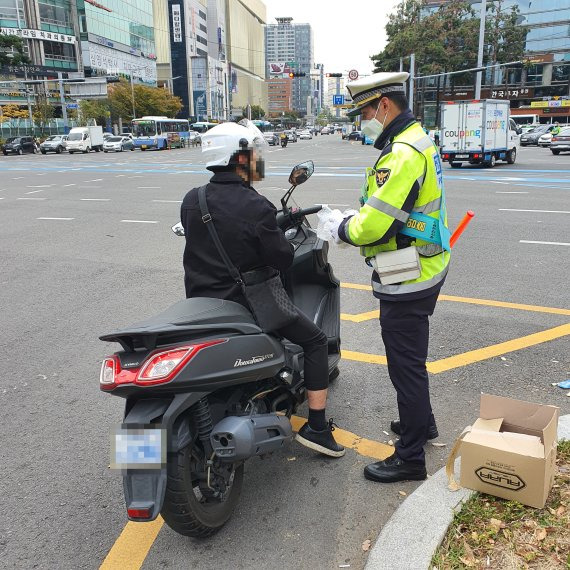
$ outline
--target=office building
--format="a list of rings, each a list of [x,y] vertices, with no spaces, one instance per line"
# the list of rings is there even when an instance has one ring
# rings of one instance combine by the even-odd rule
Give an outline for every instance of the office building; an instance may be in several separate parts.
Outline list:
[[[267,80],[268,98],[268,117],[278,117],[292,111],[292,80],[289,78],[271,78]]]
[[[226,21],[227,55],[230,65],[230,97],[231,101],[230,118],[237,118],[242,116],[244,108],[248,105],[258,105],[267,111],[267,86],[265,82],[265,50],[264,27],[266,20],[266,5],[260,0],[226,0]]]
[[[506,70],[502,68],[495,72],[489,71],[483,76],[481,97],[510,99],[513,114],[525,114],[532,108],[532,112],[540,115],[543,122],[558,119],[565,121],[570,120],[570,106],[564,107],[548,103],[549,99],[570,96],[568,85],[570,81],[570,0],[504,0],[501,5],[503,10],[509,11],[513,6],[517,6],[520,12],[519,24],[528,27],[525,43],[525,60],[527,65],[515,65]],[[469,98],[474,96],[474,85],[461,85],[452,90],[448,86],[442,96],[447,99]],[[426,9],[427,13],[436,10],[447,2],[440,0],[428,0]],[[473,0],[469,2],[477,17],[482,6],[480,0]],[[426,107],[435,107],[435,102],[426,101]],[[488,7],[492,4],[492,0],[487,0]]]
[[[291,17],[276,18],[278,24],[270,24],[265,28],[266,51],[266,63],[267,77],[284,77],[290,72],[306,74],[303,77],[294,77],[292,86],[293,98],[293,110],[304,116],[307,112],[307,98],[313,99],[314,93],[311,77],[311,73],[314,68],[314,46],[313,33],[310,24],[294,24]]]
[[[154,33],[156,50],[157,80],[157,86],[164,87],[173,93],[173,76],[171,66],[170,37],[170,33],[168,5],[168,0],[153,0],[153,13]]]

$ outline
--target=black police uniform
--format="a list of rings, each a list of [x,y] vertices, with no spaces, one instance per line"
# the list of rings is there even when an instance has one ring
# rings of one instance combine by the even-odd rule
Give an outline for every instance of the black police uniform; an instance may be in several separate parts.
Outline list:
[[[293,263],[294,251],[276,222],[276,209],[271,202],[246,183],[236,172],[216,172],[205,189],[208,207],[220,239],[234,265],[242,272],[268,266],[283,272]],[[181,222],[185,230],[186,242],[183,259],[187,297],[211,297],[229,300],[248,306],[240,288],[231,277],[202,219],[197,187],[186,194],[181,207]],[[293,323],[275,332],[303,348],[304,358],[305,386],[310,390],[320,390],[328,387],[328,344],[326,335],[308,318],[299,310],[299,316]]]

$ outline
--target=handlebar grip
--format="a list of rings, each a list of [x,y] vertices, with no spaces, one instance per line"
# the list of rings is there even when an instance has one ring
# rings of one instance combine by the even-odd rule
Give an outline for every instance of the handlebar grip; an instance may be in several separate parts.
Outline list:
[[[309,208],[300,210],[299,214],[303,215],[304,216],[317,213],[322,209],[322,205],[318,205]]]

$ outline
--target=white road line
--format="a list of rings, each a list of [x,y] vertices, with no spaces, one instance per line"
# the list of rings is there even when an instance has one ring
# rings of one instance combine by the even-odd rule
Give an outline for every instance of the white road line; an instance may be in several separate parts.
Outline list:
[[[85,183],[96,182],[103,181],[103,179],[92,179],[94,180],[82,181]]]
[[[69,187],[77,185],[73,183],[72,183],[70,184],[65,185],[62,187]]]
[[[39,189],[41,190],[29,191],[31,192],[26,192],[26,194],[33,194],[38,193],[43,191],[45,190]]]
[[[117,177],[123,177],[126,175],[120,174],[118,175],[115,176]]]
[[[530,192],[524,191],[498,191],[495,193],[500,194],[527,194]]]
[[[182,203],[182,200],[165,200],[155,199],[151,201],[157,203]]]
[[[146,186],[140,186],[142,187],[137,187],[137,189],[161,189],[161,187],[153,186],[152,187]]]
[[[52,184],[48,185],[30,185],[26,187],[28,188],[48,188],[54,185]]]
[[[504,211],[523,212],[527,212],[548,213],[557,213],[570,214],[570,211],[559,211],[539,210],[515,209],[499,209],[499,211]]]
[[[96,198],[82,198],[81,201],[110,201],[110,199]]]
[[[34,197],[19,197],[18,200],[32,200],[41,201],[46,200],[46,198]]]
[[[556,242],[538,241],[524,240],[520,240],[520,243],[533,244],[549,245],[570,246],[570,243],[560,242]]]
[[[17,180],[25,178],[23,177],[14,177],[16,178],[12,178],[12,180]]]
[[[121,222],[126,223],[140,223],[155,224],[159,223],[158,221],[140,220],[121,220]]]
[[[68,221],[73,220],[76,218],[72,218],[54,217],[39,217],[36,219],[41,220],[51,220]]]
[[[495,181],[491,181],[492,183],[506,185],[511,185],[507,182]]]
[[[3,200],[4,198],[5,197],[0,197],[0,200]]]

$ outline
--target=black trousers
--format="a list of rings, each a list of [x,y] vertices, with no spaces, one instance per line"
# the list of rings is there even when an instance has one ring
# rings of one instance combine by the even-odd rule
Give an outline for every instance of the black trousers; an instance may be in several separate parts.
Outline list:
[[[292,323],[280,329],[276,332],[290,341],[302,347],[304,352],[304,379],[307,390],[320,390],[328,388],[328,341],[324,332],[311,320],[299,310],[299,318]]]
[[[433,417],[429,393],[429,382],[426,367],[429,339],[429,316],[433,315],[439,292],[424,298],[410,301],[380,301],[380,320],[382,336],[386,351],[389,375],[396,392],[401,428],[401,435],[395,446],[398,456],[405,461],[421,463],[425,462],[424,446],[427,440],[428,429]]]

